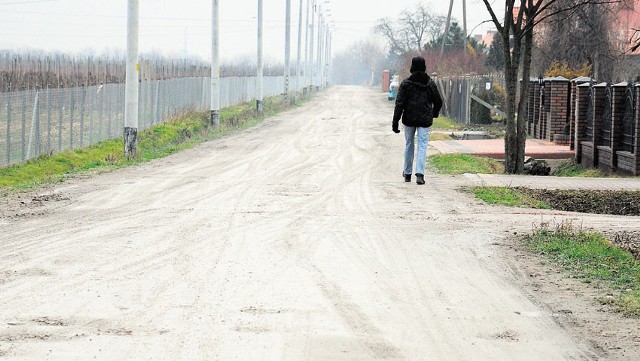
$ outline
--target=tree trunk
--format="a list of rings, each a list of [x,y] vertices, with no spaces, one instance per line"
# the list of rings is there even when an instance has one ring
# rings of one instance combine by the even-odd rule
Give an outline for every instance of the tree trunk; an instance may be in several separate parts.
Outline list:
[[[517,173],[523,173],[524,167],[525,148],[527,135],[526,125],[528,121],[527,107],[528,103],[529,81],[532,56],[533,36],[533,31],[528,31],[525,35],[522,47],[523,52],[522,57],[522,83],[520,89],[520,97],[518,106],[517,137],[517,154],[516,165]]]
[[[515,45],[512,52],[509,48],[509,32],[506,30],[506,34],[502,34],[504,43],[508,45],[503,47],[505,59],[505,74],[506,96],[506,123],[505,146],[505,173],[509,174],[513,174],[517,173],[518,143],[518,137],[516,123],[516,109],[517,87],[517,78],[519,66],[520,51],[519,46]]]

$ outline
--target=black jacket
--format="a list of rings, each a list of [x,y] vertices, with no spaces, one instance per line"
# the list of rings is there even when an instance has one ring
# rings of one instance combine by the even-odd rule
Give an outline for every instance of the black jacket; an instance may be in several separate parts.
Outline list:
[[[442,103],[442,99],[435,83],[425,72],[418,71],[411,74],[409,78],[404,80],[400,85],[396,99],[395,108],[393,118],[393,128],[397,130],[400,118],[402,118],[402,123],[407,126],[420,127],[430,127],[433,123],[433,118],[438,118]]]

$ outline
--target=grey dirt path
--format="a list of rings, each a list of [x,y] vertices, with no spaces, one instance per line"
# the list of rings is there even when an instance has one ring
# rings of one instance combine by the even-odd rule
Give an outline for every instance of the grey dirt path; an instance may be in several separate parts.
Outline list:
[[[530,231],[532,220],[584,217],[580,215],[485,206],[457,189],[470,182],[467,177],[429,176],[425,187],[401,181],[403,138],[390,130],[391,105],[380,92],[358,87],[335,87],[299,108],[279,115],[250,130],[157,161],[85,179],[75,179],[42,192],[47,204],[31,207],[29,212],[3,204],[0,231],[0,360],[411,360],[588,360],[625,358],[593,342],[598,327],[578,329],[568,318],[558,318],[557,307],[541,300],[526,287],[525,272],[504,250],[514,232]],[[589,220],[604,227],[615,226],[616,218],[588,216]],[[570,309],[577,302],[568,296],[561,309]],[[626,325],[620,332],[633,333]]]

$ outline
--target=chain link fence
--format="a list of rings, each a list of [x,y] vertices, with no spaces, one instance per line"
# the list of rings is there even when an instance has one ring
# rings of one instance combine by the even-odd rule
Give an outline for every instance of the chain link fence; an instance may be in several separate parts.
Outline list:
[[[482,90],[487,90],[496,85],[504,88],[504,77],[500,76],[468,76],[464,77],[444,77],[436,79],[436,83],[443,99],[443,105],[442,114],[462,124],[473,124],[477,121],[473,116],[471,109],[472,100],[477,99]]]
[[[125,94],[125,84],[120,83],[68,88],[50,88],[4,93],[0,93],[0,167],[26,162],[41,155],[57,153],[67,150],[89,146],[101,141],[118,138],[122,135],[124,120]],[[142,81],[139,85],[139,130],[147,129],[156,124],[192,111],[210,111],[210,78],[206,77]],[[256,77],[228,77],[220,79],[221,97],[221,107],[243,103],[256,99]],[[274,96],[284,93],[284,76],[264,77],[264,96]],[[292,78],[292,85],[301,83]]]

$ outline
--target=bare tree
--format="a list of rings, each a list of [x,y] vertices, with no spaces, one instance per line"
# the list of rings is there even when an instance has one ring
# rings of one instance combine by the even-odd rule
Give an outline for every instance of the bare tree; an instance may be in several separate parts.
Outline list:
[[[402,11],[399,18],[395,20],[388,18],[379,19],[377,24],[374,28],[374,32],[383,36],[387,42],[390,51],[396,55],[400,56],[406,53],[419,53],[424,47],[427,41],[431,41],[441,35],[445,17],[432,13],[430,9],[422,4],[419,4],[414,7]]]
[[[516,105],[518,86],[518,74],[523,79],[528,80],[530,76],[534,30],[539,23],[561,14],[570,14],[578,9],[589,4],[607,4],[618,3],[620,0],[577,0],[567,7],[554,8],[553,6],[560,5],[560,0],[505,0],[504,19],[500,20],[496,14],[491,0],[483,0],[492,20],[498,31],[497,36],[501,36],[503,41],[503,52],[505,61],[506,111],[505,160],[505,172],[511,174],[523,172],[525,147],[527,114],[526,109],[528,98],[529,81],[523,81],[520,87],[519,100]],[[516,119],[516,109],[518,115]]]
[[[543,31],[537,31],[539,41],[536,42],[534,57],[536,61],[534,69],[538,74],[543,74],[554,61],[564,61],[572,68],[582,67],[586,64],[591,65],[592,72],[591,76],[597,79],[611,79],[616,60],[622,53],[615,48],[612,31],[611,7],[598,4],[587,4],[573,11],[571,19],[564,16],[557,16],[546,24]],[[567,8],[578,0],[562,0],[551,8],[556,9]]]

